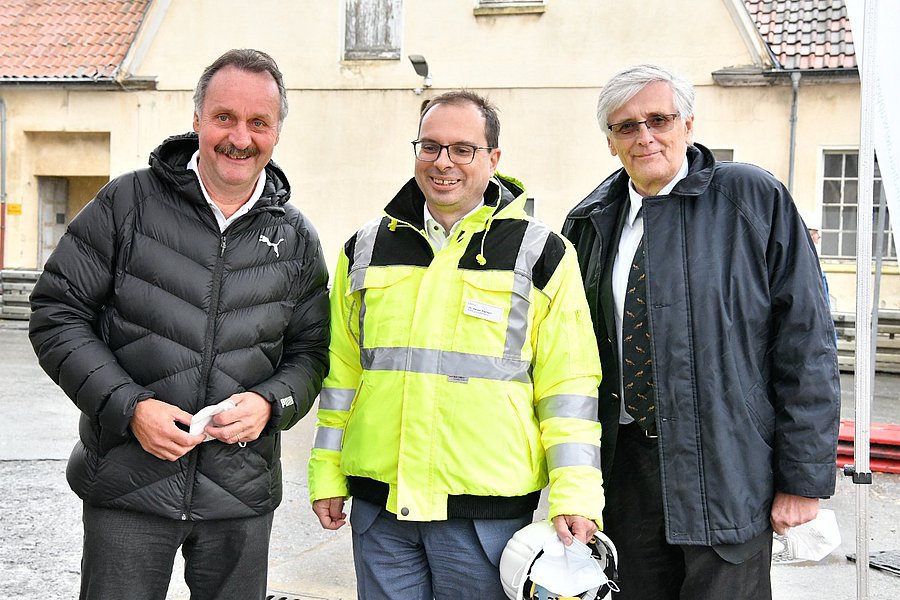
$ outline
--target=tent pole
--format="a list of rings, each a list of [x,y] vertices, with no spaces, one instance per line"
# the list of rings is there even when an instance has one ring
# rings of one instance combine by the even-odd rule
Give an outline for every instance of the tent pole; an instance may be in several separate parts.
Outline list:
[[[869,560],[868,545],[868,503],[872,474],[870,470],[870,418],[874,358],[872,354],[873,324],[872,280],[872,230],[874,160],[873,115],[874,103],[871,83],[876,71],[877,59],[875,38],[876,2],[872,0],[863,0],[863,50],[859,63],[861,91],[860,137],[858,181],[857,240],[857,274],[855,392],[856,405],[854,443],[854,464],[847,474],[852,476],[853,483],[857,485],[856,542],[857,600],[867,600]]]

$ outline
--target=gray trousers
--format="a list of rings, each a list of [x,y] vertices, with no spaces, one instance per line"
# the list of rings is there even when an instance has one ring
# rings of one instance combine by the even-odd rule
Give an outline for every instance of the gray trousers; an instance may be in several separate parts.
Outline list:
[[[350,518],[359,600],[458,600],[462,598],[477,598],[481,600],[507,600],[499,578],[499,560],[506,543],[514,533],[532,521],[532,514],[516,519],[489,520],[451,519],[445,521],[423,522],[400,521],[391,513],[373,504],[354,498]]]
[[[83,504],[84,541],[80,600],[165,600],[171,577],[175,554],[180,546],[185,560],[185,580],[191,592],[191,600],[263,600],[266,592],[269,541],[273,519],[273,512],[261,516],[235,519],[203,521],[181,521],[130,511],[94,507]]]

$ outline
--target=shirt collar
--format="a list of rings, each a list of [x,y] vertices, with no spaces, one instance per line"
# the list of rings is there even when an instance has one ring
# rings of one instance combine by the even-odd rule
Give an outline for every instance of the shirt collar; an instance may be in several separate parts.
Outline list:
[[[426,202],[424,205],[424,212],[423,217],[427,229],[432,230],[429,226],[432,222],[440,227],[442,233],[443,231],[443,226],[435,219],[430,211]],[[485,205],[483,198],[473,209],[464,215],[452,225],[450,232],[445,235],[451,236],[458,226],[462,221]]]
[[[644,198],[635,190],[632,180],[630,178],[628,187],[630,203],[628,219],[628,224],[633,225],[640,209],[641,209]],[[687,155],[685,158],[679,170],[670,182],[655,195],[660,196],[667,195],[672,191],[679,181],[685,178],[688,172],[688,164]]]
[[[472,210],[453,224],[449,232],[445,233],[443,226],[433,217],[428,208],[427,201],[424,206],[424,221],[426,233],[430,241],[437,250],[441,250],[447,246],[450,238],[454,235],[460,224],[464,219],[484,206],[483,198]]]
[[[253,192],[246,202],[239,207],[237,211],[227,218],[218,206],[211,198],[204,183],[198,167],[199,157],[199,150],[195,151],[187,165],[187,169],[194,171],[197,175],[203,195],[213,212],[221,231],[224,231],[228,225],[242,216],[249,212],[256,202],[261,197],[264,190],[265,182],[265,171],[261,172]]]

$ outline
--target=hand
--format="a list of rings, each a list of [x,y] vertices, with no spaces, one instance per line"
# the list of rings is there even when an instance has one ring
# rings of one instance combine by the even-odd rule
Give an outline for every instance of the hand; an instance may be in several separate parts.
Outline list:
[[[232,444],[240,442],[249,442],[257,439],[270,419],[272,410],[271,404],[261,396],[253,392],[246,392],[232,395],[229,399],[235,404],[235,408],[213,416],[209,424],[204,431],[213,437],[225,443]]]
[[[337,530],[346,523],[346,514],[343,510],[344,504],[344,497],[333,497],[314,501],[311,508],[318,518],[322,527],[331,530]]]
[[[551,519],[556,529],[558,537],[567,546],[572,544],[573,536],[586,545],[598,529],[595,522],[580,516],[572,515],[559,515]]]
[[[802,497],[781,492],[776,492],[771,509],[770,521],[775,532],[780,535],[784,535],[791,528],[813,520],[817,515],[819,507],[819,499]]]
[[[130,424],[131,430],[145,451],[158,458],[169,461],[175,461],[184,455],[205,439],[203,434],[193,436],[179,428],[175,423],[180,423],[190,426],[192,415],[173,405],[151,398],[137,402]]]

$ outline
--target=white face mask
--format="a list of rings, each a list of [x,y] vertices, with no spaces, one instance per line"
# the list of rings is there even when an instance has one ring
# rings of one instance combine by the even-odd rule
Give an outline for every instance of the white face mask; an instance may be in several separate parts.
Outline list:
[[[555,535],[543,547],[543,553],[534,563],[531,570],[531,579],[537,585],[560,596],[580,596],[587,590],[593,590],[589,597],[593,598],[600,586],[609,582],[598,561],[594,559],[590,548],[575,538],[570,546],[566,546]]]

